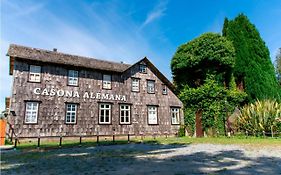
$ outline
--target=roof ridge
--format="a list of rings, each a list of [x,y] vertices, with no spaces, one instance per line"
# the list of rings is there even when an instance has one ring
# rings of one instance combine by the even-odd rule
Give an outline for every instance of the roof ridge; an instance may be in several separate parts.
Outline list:
[[[92,57],[88,56],[84,56],[73,54],[71,54],[63,52],[55,51],[39,48],[32,47],[28,46],[25,46],[17,44],[10,44],[10,47],[14,46],[15,47],[19,47],[23,48],[28,49],[39,51],[40,51],[53,54],[68,56],[75,57],[79,58],[90,59],[106,63],[109,63],[118,64],[130,66],[134,64],[121,63],[121,62],[105,60],[99,59]]]

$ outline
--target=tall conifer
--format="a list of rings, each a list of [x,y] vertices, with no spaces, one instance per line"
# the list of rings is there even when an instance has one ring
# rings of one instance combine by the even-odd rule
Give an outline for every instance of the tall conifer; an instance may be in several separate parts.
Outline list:
[[[235,64],[233,72],[238,88],[245,90],[248,95],[249,101],[253,101],[257,99],[275,98],[279,98],[279,92],[277,80],[274,71],[274,67],[270,59],[270,54],[268,49],[255,26],[253,25],[245,15],[241,14],[232,20],[225,19],[225,23],[223,29],[223,35],[227,37],[233,43],[236,53]]]

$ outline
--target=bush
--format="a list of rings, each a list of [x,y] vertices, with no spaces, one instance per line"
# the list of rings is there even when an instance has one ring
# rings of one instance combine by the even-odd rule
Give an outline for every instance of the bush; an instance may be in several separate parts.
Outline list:
[[[255,102],[255,103],[244,106],[241,111],[237,119],[236,124],[236,128],[241,131],[247,132],[251,135],[262,135],[264,131],[266,133],[276,132],[276,131],[280,132],[281,130],[281,104],[280,104],[274,100],[267,100],[259,101],[259,100]]]
[[[185,136],[185,126],[183,125],[181,125],[179,129],[178,136],[181,137]]]

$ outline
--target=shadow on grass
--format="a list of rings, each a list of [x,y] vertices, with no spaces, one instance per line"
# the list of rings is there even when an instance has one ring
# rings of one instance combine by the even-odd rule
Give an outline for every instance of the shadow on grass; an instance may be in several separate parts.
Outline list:
[[[197,145],[181,144],[170,144],[162,145],[156,140],[151,141],[145,141],[145,143],[134,142],[130,144],[124,144],[128,141],[104,142],[100,142],[101,147],[92,142],[84,142],[80,148],[75,144],[64,145],[61,149],[21,149],[17,151],[2,153],[1,160],[1,171],[2,175],[9,174],[99,174],[175,174],[179,175],[184,174],[280,174],[281,170],[281,158],[271,157],[261,157],[251,158],[246,156],[242,150],[238,149],[220,151],[219,149],[213,152],[208,151],[208,145],[203,149],[207,151],[202,151],[202,144],[201,151],[197,151]]]

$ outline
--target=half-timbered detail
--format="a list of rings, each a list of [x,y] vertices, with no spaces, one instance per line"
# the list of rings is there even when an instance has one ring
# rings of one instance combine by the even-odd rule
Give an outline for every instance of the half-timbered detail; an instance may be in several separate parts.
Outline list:
[[[183,124],[182,103],[176,96],[173,84],[146,58],[144,58],[132,65],[107,61],[61,53],[57,51],[51,51],[16,45],[10,45],[8,52],[10,60],[10,73],[13,77],[13,85],[10,100],[9,109],[12,114],[8,119],[18,137],[50,136],[101,135],[123,134],[144,135],[161,135],[168,134],[173,135],[177,133],[182,122]]]

